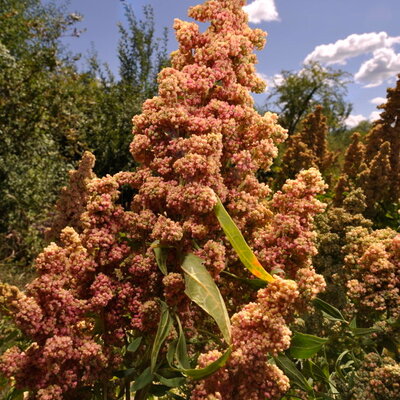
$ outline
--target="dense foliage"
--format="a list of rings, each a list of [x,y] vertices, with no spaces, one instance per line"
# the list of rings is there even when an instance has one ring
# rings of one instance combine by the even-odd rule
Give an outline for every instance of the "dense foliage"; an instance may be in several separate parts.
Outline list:
[[[61,38],[68,35],[80,36],[75,24],[82,18],[76,14],[66,14],[62,8],[57,8],[54,4],[42,5],[40,0],[1,0],[0,5],[0,149],[0,212],[2,216],[0,224],[0,263],[17,264],[29,264],[43,245],[43,233],[51,218],[51,211],[60,189],[65,184],[68,170],[74,167],[85,149],[92,149],[98,158],[96,172],[102,175],[127,169],[134,166],[128,151],[132,114],[140,112],[143,100],[156,94],[156,73],[166,61],[165,40],[161,42],[154,36],[154,25],[151,8],[145,8],[145,21],[137,21],[131,9],[127,7],[126,12],[129,25],[125,28],[121,25],[119,56],[121,78],[117,80],[112,75],[104,73],[98,65],[99,61],[93,57],[88,72],[79,73],[75,65],[76,57],[63,49]]]
[[[391,400],[400,398],[400,243],[398,210],[400,162],[400,74],[396,87],[390,89],[379,121],[361,126],[360,132],[338,128],[350,109],[343,99],[346,75],[312,64],[294,76],[288,73],[275,95],[289,95],[281,115],[256,113],[250,92],[262,92],[265,86],[255,72],[255,51],[264,48],[265,32],[248,28],[243,0],[210,0],[189,10],[190,17],[209,26],[201,32],[197,23],[174,20],[179,47],[166,64],[165,42],[155,40],[152,10],[146,7],[143,21],[137,21],[131,8],[126,8],[127,27],[121,26],[120,79],[116,80],[93,56],[89,73],[78,73],[69,57],[63,56],[58,43],[61,32],[79,33],[73,26],[78,16],[66,16],[58,8],[11,0],[0,20],[1,90],[10,95],[3,100],[1,133],[9,146],[0,155],[4,186],[0,205],[6,217],[1,233],[7,240],[1,256],[11,261],[13,251],[22,247],[13,239],[27,230],[40,230],[50,243],[35,260],[36,277],[23,289],[0,282],[1,325],[0,330],[0,394],[7,399],[55,400],[62,399],[147,399],[236,400],[249,399],[360,400]],[[30,51],[51,55],[54,67],[37,60],[33,78]],[[78,159],[83,149],[94,149],[95,155],[86,151],[68,178],[64,170]],[[25,240],[24,257],[35,252],[35,245]],[[57,202],[53,201],[62,181],[68,181]],[[24,211],[28,217],[19,224],[15,213]],[[26,115],[18,115],[12,107],[26,107]],[[50,102],[44,92],[67,102]],[[10,39],[20,30],[19,44]],[[14,186],[22,193],[13,201]],[[129,121],[134,113],[132,139]],[[29,181],[25,166],[36,181]],[[22,144],[13,138],[25,135]],[[37,208],[27,203],[36,198]],[[32,235],[39,247],[37,232]],[[22,207],[15,202],[26,199]]]

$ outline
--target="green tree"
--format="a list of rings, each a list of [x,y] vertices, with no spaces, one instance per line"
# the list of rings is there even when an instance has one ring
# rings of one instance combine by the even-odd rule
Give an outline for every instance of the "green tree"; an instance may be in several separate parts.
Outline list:
[[[350,75],[342,70],[337,70],[327,67],[323,67],[314,61],[313,63],[305,64],[302,69],[298,72],[289,71],[285,70],[281,72],[281,79],[272,87],[270,95],[267,97],[266,108],[271,111],[277,112],[279,116],[279,120],[282,126],[288,129],[289,136],[293,134],[297,129],[302,119],[317,105],[321,105],[324,109],[324,113],[327,119],[327,123],[331,131],[336,131],[343,128],[345,120],[351,112],[352,105],[347,103],[344,98],[347,92],[347,85],[350,81]]]
[[[120,36],[118,48],[119,70],[119,80],[115,77],[106,65],[101,65],[96,55],[91,56],[90,67],[91,75],[98,80],[99,89],[97,93],[96,104],[92,118],[92,126],[88,126],[87,139],[88,144],[96,157],[95,172],[99,175],[112,174],[122,170],[128,170],[135,166],[129,151],[129,144],[132,138],[132,116],[141,112],[142,105],[145,100],[156,95],[158,90],[157,79],[157,73],[169,63],[166,49],[167,43],[167,30],[164,29],[163,37],[157,38],[155,34],[154,14],[151,6],[144,6],[143,11],[144,17],[141,21],[137,19],[131,6],[124,4],[125,9],[126,27],[122,22],[119,26]]]
[[[0,224],[0,259],[4,260],[28,262],[41,246],[40,234],[46,219],[48,209],[53,202],[60,187],[66,179],[66,173],[80,157],[84,144],[80,135],[85,122],[84,114],[91,105],[88,83],[92,78],[87,75],[77,73],[72,58],[63,51],[60,41],[61,36],[78,34],[73,24],[81,18],[75,14],[66,14],[63,9],[51,4],[43,6],[39,0],[0,0],[0,7],[0,168],[0,212],[2,216]]]

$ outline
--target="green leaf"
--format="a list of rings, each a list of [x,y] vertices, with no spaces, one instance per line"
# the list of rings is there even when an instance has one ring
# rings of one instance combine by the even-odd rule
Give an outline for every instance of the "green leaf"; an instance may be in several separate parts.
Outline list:
[[[272,282],[276,279],[266,271],[259,262],[251,249],[246,242],[242,234],[232,219],[227,212],[219,198],[218,201],[214,209],[214,211],[221,226],[230,243],[238,255],[241,261],[244,265],[252,274],[266,282]]]
[[[134,368],[130,368],[128,369],[115,371],[114,373],[114,377],[115,376],[122,379],[123,378],[125,378],[131,376],[135,373],[136,369]]]
[[[319,298],[317,298],[313,300],[313,302],[314,306],[321,311],[325,317],[331,320],[338,321],[347,322],[340,311],[335,307]]]
[[[168,307],[165,303],[161,301],[161,315],[155,339],[154,340],[151,356],[151,373],[153,373],[155,369],[159,352],[162,345],[169,333],[172,325],[172,321],[171,317],[169,313]]]
[[[128,352],[132,352],[133,353],[137,350],[141,343],[142,339],[142,337],[137,337],[128,345],[127,350]]]
[[[264,288],[265,288],[267,284],[266,283],[265,281],[257,278],[258,279],[255,279],[243,278],[224,270],[222,273],[227,275],[239,281],[247,284],[257,289]]]
[[[162,397],[166,395],[166,394],[170,389],[171,388],[165,385],[152,384],[148,392],[155,396],[160,397]],[[153,398],[152,396],[151,398]]]
[[[160,270],[164,275],[168,274],[166,262],[167,258],[167,254],[165,250],[165,247],[161,246],[159,241],[157,239],[156,241],[152,243],[151,247],[152,247],[155,254],[156,260],[156,262]]]
[[[310,359],[309,362],[311,373],[314,378],[314,380],[319,380],[326,383],[329,383],[329,375],[326,374],[322,368],[312,361]]]
[[[335,367],[336,375],[341,379],[344,381],[346,381],[346,379],[343,373],[341,364],[344,357],[350,352],[349,350],[345,350],[339,355],[335,363]]]
[[[187,296],[211,316],[213,317],[221,331],[226,342],[229,344],[231,343],[231,329],[229,316],[223,299],[218,288],[213,279],[207,270],[203,265],[203,260],[200,258],[192,254],[187,254],[183,262],[182,268],[185,273],[185,281],[186,287],[185,292]]]
[[[292,384],[297,386],[303,390],[307,392],[312,392],[312,388],[303,374],[298,370],[296,366],[286,355],[282,353],[276,357],[275,356],[275,361],[278,366],[284,371],[289,378]]]
[[[378,328],[374,328],[373,327],[369,328],[355,328],[351,329],[352,333],[356,336],[360,336],[372,334],[373,333],[382,332],[382,330]]]
[[[135,392],[145,387],[151,383],[153,379],[153,374],[151,370],[151,367],[149,367],[145,369],[135,381],[133,385],[131,386],[131,390]]]
[[[221,357],[215,361],[204,368],[198,369],[180,369],[178,370],[192,379],[195,380],[203,379],[213,374],[219,369],[225,365],[232,351],[230,346]]]
[[[174,359],[176,352],[177,343],[177,339],[176,339],[169,343],[166,357],[168,364],[170,367],[174,367],[173,362],[174,364]]]
[[[158,374],[156,374],[157,377],[162,384],[171,388],[182,386],[186,381],[186,378],[181,376],[181,377],[170,378],[166,378]]]
[[[290,355],[295,358],[300,359],[305,359],[310,358],[317,353],[328,340],[328,339],[319,337],[312,335],[296,332],[292,339],[290,350]]]
[[[188,369],[191,367],[190,364],[187,349],[186,341],[182,327],[179,317],[176,314],[176,318],[178,323],[179,331],[179,335],[176,347],[176,351],[175,353],[176,359],[180,368]]]

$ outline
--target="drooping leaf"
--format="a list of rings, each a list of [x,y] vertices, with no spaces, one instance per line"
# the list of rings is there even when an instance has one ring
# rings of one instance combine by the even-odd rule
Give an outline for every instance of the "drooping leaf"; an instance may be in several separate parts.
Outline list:
[[[200,258],[192,254],[187,254],[183,262],[182,268],[185,273],[185,292],[187,296],[211,316],[213,317],[221,331],[226,342],[229,344],[231,343],[231,329],[229,316],[223,299],[218,288],[213,279],[203,264],[203,260]]]
[[[264,269],[245,240],[242,234],[224,207],[219,198],[215,208],[214,206],[214,211],[224,232],[232,246],[238,255],[241,261],[250,272],[257,277],[267,282],[272,282],[276,279]]]
[[[165,303],[161,301],[161,315],[155,339],[154,340],[151,356],[151,373],[153,373],[155,369],[159,352],[161,347],[168,335],[170,331],[172,324],[172,320],[169,312],[168,307]]]
[[[179,331],[179,335],[177,343],[176,348],[175,356],[177,361],[180,368],[188,369],[191,367],[190,364],[188,355],[187,350],[186,341],[180,320],[178,316],[176,316],[177,321],[178,323]]]
[[[167,258],[167,254],[165,248],[161,246],[159,241],[157,239],[156,241],[152,243],[151,247],[152,247],[155,254],[156,260],[156,262],[160,270],[164,275],[168,274],[166,262]]]
[[[150,366],[143,371],[135,381],[131,387],[131,390],[135,392],[143,388],[151,383],[153,379],[153,374]]]
[[[198,369],[180,369],[178,370],[192,379],[195,380],[203,379],[213,374],[219,369],[225,365],[232,351],[230,346],[221,357],[204,368]]]
[[[137,350],[141,343],[142,339],[142,337],[137,337],[128,345],[127,350],[128,352],[132,352],[133,353]]]
[[[290,353],[292,357],[299,359],[306,359],[311,357],[317,353],[328,340],[328,339],[319,337],[312,335],[296,332],[293,336],[290,349]]]
[[[282,353],[276,357],[275,356],[275,361],[278,367],[282,369],[289,378],[292,384],[297,386],[303,390],[307,392],[311,392],[312,388],[303,374],[298,370],[296,366],[286,355]]]
[[[347,322],[341,312],[335,307],[319,298],[317,298],[313,300],[313,302],[314,306],[321,311],[325,317],[331,320],[346,322]]]

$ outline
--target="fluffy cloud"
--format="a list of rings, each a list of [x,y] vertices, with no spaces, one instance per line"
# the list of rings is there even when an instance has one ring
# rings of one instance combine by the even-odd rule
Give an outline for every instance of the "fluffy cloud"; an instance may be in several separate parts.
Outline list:
[[[392,48],[381,48],[373,52],[373,57],[363,63],[358,71],[355,75],[355,79],[358,83],[362,83],[367,87],[373,87],[381,85],[386,79],[395,76],[400,70],[400,53],[396,53]]]
[[[380,117],[380,115],[381,111],[375,111],[371,112],[371,113],[369,117],[369,121],[372,122],[373,122],[379,119]]]
[[[276,8],[274,0],[254,0],[252,3],[244,7],[243,6],[244,11],[248,13],[249,17],[249,21],[253,23],[259,23],[263,21],[279,21],[279,15]]]
[[[350,128],[354,128],[355,127],[361,122],[367,120],[367,118],[360,114],[356,114],[358,115],[349,115],[345,121],[344,121],[346,126]]]
[[[370,53],[383,48],[389,48],[396,44],[400,43],[400,36],[395,37],[391,37],[385,32],[373,32],[369,33],[348,35],[345,39],[339,40],[334,43],[319,45],[305,58],[305,62],[316,61],[328,64],[346,64],[347,59],[361,55],[366,53]]]
[[[376,105],[380,105],[384,103],[386,103],[387,99],[383,97],[376,97],[372,99],[371,98],[370,103]]]

